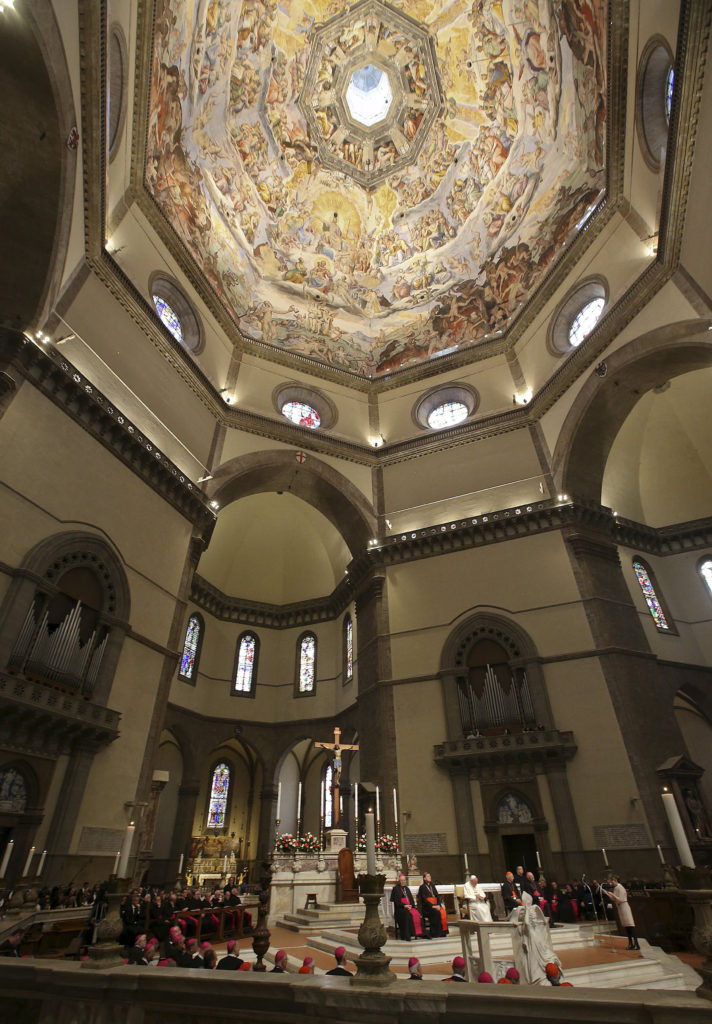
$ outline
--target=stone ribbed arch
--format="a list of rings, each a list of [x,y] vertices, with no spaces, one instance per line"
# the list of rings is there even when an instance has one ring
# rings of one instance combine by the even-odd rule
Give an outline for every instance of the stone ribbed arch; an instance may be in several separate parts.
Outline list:
[[[578,395],[564,422],[553,456],[553,472],[557,489],[575,498],[600,502],[606,463],[613,444],[625,420],[643,395],[670,379],[692,371],[712,366],[712,334],[708,332],[709,322],[690,320],[658,328],[631,341],[605,358],[606,374],[602,377],[592,373]]]
[[[302,499],[322,513],[338,530],[354,557],[365,549],[370,538],[376,536],[377,518],[370,503],[352,482],[332,467],[310,454],[304,463],[297,462],[295,450],[285,451],[262,451],[234,458],[215,470],[210,495],[221,507],[252,494],[275,491],[286,491]]]
[[[525,669],[534,710],[537,720],[548,726],[553,720],[537,648],[528,633],[513,620],[499,613],[490,611],[479,611],[470,615],[455,626],[444,644],[441,659],[440,672],[443,682],[446,719],[449,739],[458,740],[462,738],[462,724],[460,720],[457,693],[457,678],[467,676],[467,659],[470,651],[479,640],[487,639],[496,642],[507,652],[511,666]]]

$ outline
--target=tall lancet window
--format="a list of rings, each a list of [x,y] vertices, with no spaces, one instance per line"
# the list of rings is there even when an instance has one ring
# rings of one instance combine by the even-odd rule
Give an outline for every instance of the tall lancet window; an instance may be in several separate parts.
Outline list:
[[[324,821],[324,827],[327,829],[333,826],[333,767],[328,763],[324,775],[324,784],[322,813]]]
[[[298,694],[314,694],[315,686],[316,646],[316,636],[311,633],[306,633],[300,638],[298,646]]]
[[[258,639],[253,633],[245,633],[239,638],[236,661],[233,692],[237,694],[249,695],[253,693],[256,680],[256,666],[258,650]]]
[[[349,682],[353,677],[353,627],[351,615],[347,614],[344,620],[344,683]]]
[[[640,559],[635,558],[633,562],[633,568],[652,619],[659,632],[671,633],[671,626],[664,611],[653,581],[652,573],[648,566]]]
[[[706,558],[699,564],[699,571],[711,597],[712,597],[712,558]]]
[[[507,651],[498,643],[489,639],[481,639],[473,646],[468,656],[468,675],[458,679],[458,694],[463,732],[467,736],[491,729],[532,727],[535,723],[535,717],[525,670],[521,667],[511,665]]]
[[[226,820],[227,804],[230,782],[230,769],[226,763],[222,762],[215,767],[212,776],[210,798],[207,821],[207,828],[212,829],[221,829],[225,827]]]
[[[201,617],[193,613],[189,618],[186,630],[183,650],[179,672],[179,676],[186,681],[195,681],[197,674],[199,656],[202,637],[203,625]]]

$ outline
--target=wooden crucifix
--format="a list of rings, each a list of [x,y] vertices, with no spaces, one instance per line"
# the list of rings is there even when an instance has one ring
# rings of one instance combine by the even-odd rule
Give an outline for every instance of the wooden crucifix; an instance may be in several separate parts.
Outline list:
[[[340,816],[340,779],[342,768],[341,752],[345,750],[359,750],[359,744],[339,744],[341,731],[337,725],[334,729],[334,742],[315,742],[315,747],[333,751],[334,759],[332,765],[333,772],[332,777],[332,787],[333,807],[332,822],[334,828],[339,824]]]

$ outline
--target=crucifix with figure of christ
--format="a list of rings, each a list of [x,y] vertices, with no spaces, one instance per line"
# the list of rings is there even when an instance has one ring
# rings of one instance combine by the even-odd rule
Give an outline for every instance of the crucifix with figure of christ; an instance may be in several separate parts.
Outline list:
[[[332,819],[334,828],[339,824],[340,816],[340,801],[339,797],[340,785],[340,779],[342,767],[341,752],[347,750],[359,750],[359,744],[340,744],[339,740],[341,733],[340,729],[337,725],[334,729],[334,742],[315,742],[315,747],[333,751],[334,758],[332,766],[333,770],[332,783],[333,812]]]

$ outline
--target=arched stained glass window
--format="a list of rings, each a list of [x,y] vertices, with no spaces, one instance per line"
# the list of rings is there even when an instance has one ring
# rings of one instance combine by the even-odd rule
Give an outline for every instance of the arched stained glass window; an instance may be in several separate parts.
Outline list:
[[[301,694],[313,693],[315,684],[316,638],[313,634],[309,633],[303,636],[299,643],[298,686],[298,692]]]
[[[705,582],[711,597],[712,595],[712,558],[706,558],[700,565],[699,570],[703,580]]]
[[[665,85],[665,109],[666,119],[669,124],[674,87],[674,69],[671,65],[668,70]]]
[[[154,293],[153,301],[160,319],[177,341],[183,343],[183,334],[181,321],[178,315],[164,298]]]
[[[252,692],[255,680],[256,661],[258,645],[257,637],[250,633],[244,633],[239,641],[235,674],[234,689],[236,693],[248,694]]]
[[[344,681],[347,682],[353,678],[353,626],[350,614],[347,614],[344,621]]]
[[[633,568],[652,618],[658,630],[662,632],[670,632],[670,627],[652,581],[649,570],[642,561],[635,559],[633,563]]]
[[[324,819],[324,827],[327,829],[333,826],[333,769],[331,765],[327,765],[324,777],[324,786],[322,814]]]
[[[202,635],[202,621],[198,615],[193,614],[189,619],[186,631],[179,674],[184,680],[193,681],[197,675],[198,659]]]
[[[227,804],[230,782],[230,769],[226,763],[222,762],[215,767],[212,777],[210,799],[208,812],[207,825],[209,829],[225,828]]]

